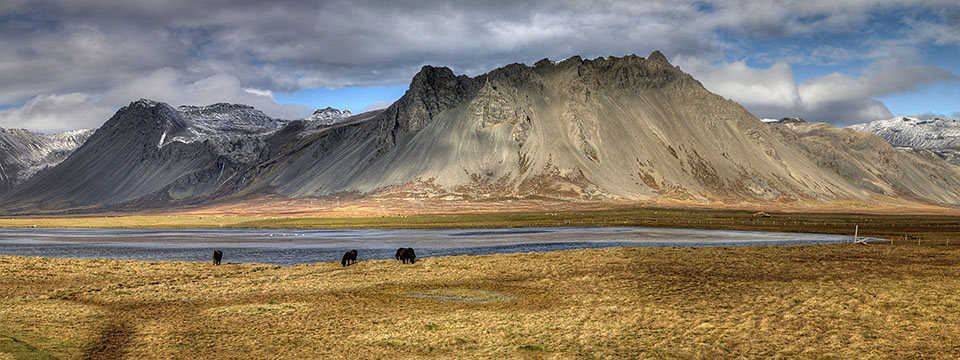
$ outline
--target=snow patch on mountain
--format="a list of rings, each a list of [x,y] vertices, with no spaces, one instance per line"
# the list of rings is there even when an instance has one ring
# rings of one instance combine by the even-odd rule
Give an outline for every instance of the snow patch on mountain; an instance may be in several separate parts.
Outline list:
[[[303,119],[307,121],[314,122],[324,125],[332,125],[352,115],[352,113],[348,110],[341,110],[330,107],[325,107],[327,108],[315,110],[313,114]]]
[[[852,130],[875,133],[880,136],[896,147],[917,150],[927,150],[932,152],[948,162],[960,166],[960,119],[937,117],[926,119],[904,116],[900,116],[892,119],[882,120],[849,126]]]
[[[270,134],[288,124],[289,120],[276,119],[269,116],[249,105],[239,104],[218,103],[213,105],[201,106],[184,105],[176,108],[177,114],[186,126],[178,129],[171,125],[161,136],[158,148],[162,148],[174,142],[178,142],[186,144],[197,143],[206,143],[214,148],[217,153],[236,163],[247,163],[255,161],[259,156],[260,152],[265,146],[265,138]]]
[[[895,146],[908,147],[916,149],[960,149],[960,120],[942,117],[935,117],[928,119],[923,119],[905,116],[900,116],[892,119],[882,120],[849,126],[856,131],[876,133]]]
[[[251,135],[262,135],[278,129],[290,121],[275,119],[248,105],[219,103],[205,106],[179,106],[177,109],[187,125],[186,131],[179,133],[165,142],[161,141],[161,145],[175,141],[186,143],[218,138]]]
[[[0,191],[4,186],[11,187],[31,177],[38,172],[46,168],[60,163],[85,142],[88,137],[94,133],[95,129],[83,129],[54,134],[47,134],[34,132],[23,129],[6,129],[0,128]]]

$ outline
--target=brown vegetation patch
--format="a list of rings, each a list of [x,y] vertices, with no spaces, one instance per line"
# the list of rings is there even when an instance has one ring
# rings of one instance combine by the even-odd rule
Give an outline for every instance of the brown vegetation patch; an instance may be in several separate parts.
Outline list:
[[[503,292],[479,289],[461,288],[442,288],[440,289],[433,289],[413,291],[406,293],[408,297],[420,299],[426,299],[447,302],[460,302],[484,304],[488,303],[507,302],[514,300],[516,296]]]

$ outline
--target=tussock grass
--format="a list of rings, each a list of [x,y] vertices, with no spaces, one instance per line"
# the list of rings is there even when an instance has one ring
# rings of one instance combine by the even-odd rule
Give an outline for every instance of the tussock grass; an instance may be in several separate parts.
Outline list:
[[[411,266],[388,260],[364,261],[346,268],[332,262],[284,267],[253,264],[231,264],[215,267],[206,263],[55,259],[0,256],[0,351],[18,358],[82,357],[177,358],[393,358],[397,357],[486,358],[785,358],[960,358],[960,246],[924,245],[842,245],[717,248],[622,248],[499,255],[426,258]]]

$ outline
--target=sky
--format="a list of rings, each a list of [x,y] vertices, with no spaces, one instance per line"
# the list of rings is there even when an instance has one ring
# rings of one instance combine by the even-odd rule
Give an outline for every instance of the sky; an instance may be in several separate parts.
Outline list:
[[[458,74],[477,75],[514,62],[532,64],[541,58],[562,59],[575,55],[590,58],[662,51],[674,65],[693,75],[711,91],[736,101],[760,118],[800,117],[841,126],[903,115],[960,117],[960,0],[840,0],[750,1],[744,0],[552,1],[397,1],[124,0],[3,0],[0,4],[0,127],[50,132],[97,127],[121,107],[142,97],[177,105],[225,102],[250,104],[272,116],[293,119],[328,106],[359,112],[383,108],[404,94],[411,78],[423,65],[446,66]]]

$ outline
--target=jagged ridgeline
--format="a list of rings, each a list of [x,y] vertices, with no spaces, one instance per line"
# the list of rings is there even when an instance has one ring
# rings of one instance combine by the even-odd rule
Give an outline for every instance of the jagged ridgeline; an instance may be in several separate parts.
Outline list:
[[[877,136],[815,124],[766,125],[737,104],[707,91],[701,84],[656,52],[645,58],[633,55],[585,60],[575,56],[556,63],[545,59],[531,66],[515,63],[476,77],[457,76],[448,68],[426,66],[414,77],[406,94],[385,110],[346,116],[334,121],[276,120],[242,104],[173,108],[165,104],[141,100],[123,108],[65,161],[16,187],[3,198],[9,211],[87,207],[138,208],[203,202],[213,199],[241,201],[269,194],[297,197],[355,196],[466,199],[543,197],[594,200],[641,200],[658,198],[707,203],[883,204],[922,203],[957,205],[959,169],[937,158],[899,152]]]

